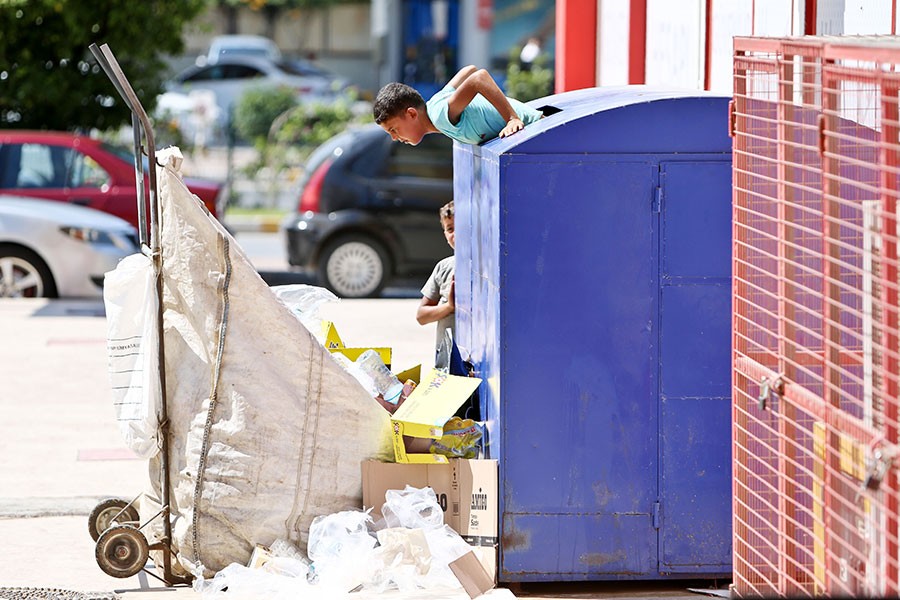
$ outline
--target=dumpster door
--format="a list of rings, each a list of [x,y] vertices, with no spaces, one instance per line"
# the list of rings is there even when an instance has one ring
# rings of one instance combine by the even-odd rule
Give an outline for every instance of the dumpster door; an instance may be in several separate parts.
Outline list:
[[[538,579],[551,575],[568,579],[656,575],[659,539],[651,515],[658,496],[657,383],[657,334],[652,322],[657,300],[657,216],[651,211],[658,175],[656,162],[603,159],[591,156],[512,156],[501,178],[507,194],[500,210],[502,366],[501,409],[501,579]]]
[[[663,162],[660,166],[660,409],[660,571],[664,573],[727,573],[731,571],[731,459],[728,452],[730,435],[730,352],[731,190],[731,158],[714,161]]]

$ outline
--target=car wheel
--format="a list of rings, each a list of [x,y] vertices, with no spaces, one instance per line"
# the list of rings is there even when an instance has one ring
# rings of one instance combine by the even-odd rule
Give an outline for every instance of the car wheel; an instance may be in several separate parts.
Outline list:
[[[331,242],[324,248],[319,261],[318,270],[319,281],[337,295],[344,298],[359,298],[376,296],[382,289],[391,273],[391,263],[387,253],[381,244],[366,236],[355,235],[342,237]]]
[[[51,273],[45,262],[35,253],[27,249],[16,247],[0,247],[0,297],[9,298],[34,297],[42,297],[53,298],[57,296],[57,290]]]

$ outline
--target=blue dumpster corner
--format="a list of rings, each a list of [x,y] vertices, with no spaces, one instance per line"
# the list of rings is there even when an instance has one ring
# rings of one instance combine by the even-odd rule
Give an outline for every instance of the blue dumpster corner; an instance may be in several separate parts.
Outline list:
[[[633,86],[569,92],[530,103],[561,110],[512,136],[480,146],[455,146],[457,337],[464,356],[485,381],[480,393],[481,411],[489,426],[489,457],[500,460],[500,576],[501,582],[724,577],[731,574],[730,307],[731,239],[731,143],[728,133],[728,96]]]

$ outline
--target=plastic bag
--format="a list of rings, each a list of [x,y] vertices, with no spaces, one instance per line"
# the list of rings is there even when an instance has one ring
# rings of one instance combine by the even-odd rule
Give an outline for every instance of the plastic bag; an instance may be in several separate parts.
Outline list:
[[[433,489],[429,487],[421,488],[416,488],[406,485],[404,490],[388,490],[385,495],[385,502],[382,508],[385,524],[389,527],[396,527],[419,528],[426,530],[440,528],[443,524],[443,513]]]
[[[287,306],[298,320],[320,341],[324,341],[322,334],[322,320],[319,316],[319,309],[326,303],[339,301],[338,297],[330,291],[324,288],[303,284],[293,284],[271,287],[272,292]]]
[[[368,525],[372,520],[368,511],[343,511],[329,515],[316,517],[310,526],[307,548],[309,558],[313,561],[310,568],[310,576],[318,585],[349,591],[363,583],[365,566],[371,559],[372,551],[376,544],[376,539],[368,532]]]
[[[134,254],[123,259],[114,270],[105,274],[103,292],[107,323],[108,370],[117,422],[127,446],[141,458],[150,459],[159,452],[157,411],[160,393],[158,359],[159,341],[157,325],[158,299],[154,269],[151,259],[143,254]]]
[[[307,582],[305,577],[291,577],[261,569],[252,569],[236,563],[231,563],[219,572],[211,579],[207,580],[202,577],[195,578],[192,589],[206,599],[237,600],[263,598],[270,600],[293,600],[297,598],[310,597],[310,592],[313,588]],[[316,595],[315,598],[325,598],[328,596]]]

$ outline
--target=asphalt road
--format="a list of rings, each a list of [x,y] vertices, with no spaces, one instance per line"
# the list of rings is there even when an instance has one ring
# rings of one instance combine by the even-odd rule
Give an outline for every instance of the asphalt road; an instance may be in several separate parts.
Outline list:
[[[318,285],[315,274],[293,268],[288,264],[286,256],[286,244],[283,233],[279,232],[236,232],[235,237],[263,278],[270,286],[296,284]],[[420,280],[399,280],[386,287],[381,294],[381,298],[421,298],[420,290],[425,281],[425,277]]]

